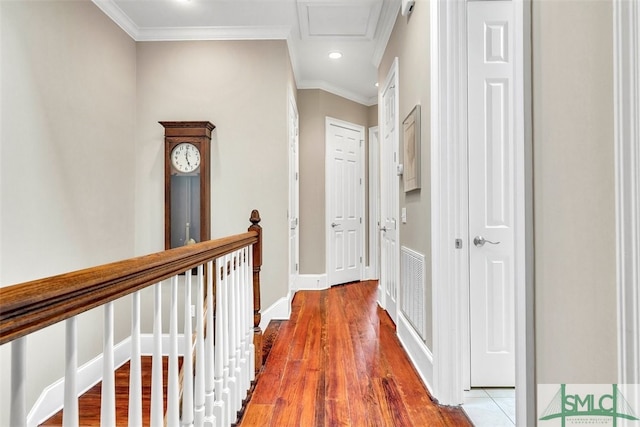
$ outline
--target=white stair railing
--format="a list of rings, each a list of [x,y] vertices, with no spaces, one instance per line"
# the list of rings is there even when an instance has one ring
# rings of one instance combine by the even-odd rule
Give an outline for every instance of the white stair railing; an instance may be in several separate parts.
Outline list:
[[[141,327],[142,319],[147,314],[141,312],[142,288],[153,287],[153,317],[151,385],[149,417],[150,426],[167,427],[220,427],[234,424],[255,378],[255,315],[260,313],[254,302],[255,273],[253,251],[260,246],[259,214],[254,210],[250,232],[239,235],[139,258],[0,289],[0,344],[12,341],[11,425],[27,426],[25,399],[25,373],[26,335],[64,319],[66,324],[64,399],[63,426],[68,427],[80,425],[77,355],[78,349],[77,315],[84,311],[76,299],[89,298],[92,289],[99,290],[104,301],[83,301],[91,308],[102,305],[104,310],[103,339],[103,374],[101,408],[101,426],[111,426],[121,424],[116,415],[114,323],[117,315],[113,301],[132,293],[131,309],[130,364],[128,426],[143,425],[143,376],[141,359],[145,348]],[[76,283],[81,279],[85,282],[75,291],[63,291],[67,282]],[[170,291],[168,309],[163,308],[162,289],[166,286]],[[73,299],[70,303],[56,305],[65,292]],[[179,308],[178,297],[180,286],[184,292],[183,305]],[[181,334],[177,318],[181,310],[184,316]],[[36,328],[30,316],[43,320]],[[168,331],[163,331],[163,316],[168,320]],[[38,304],[30,296],[42,294]],[[163,372],[163,364],[167,365],[166,384]],[[46,420],[29,420],[35,425]],[[24,294],[26,301],[20,301],[18,294]],[[49,296],[52,304],[42,304]],[[57,292],[44,291],[52,286]]]

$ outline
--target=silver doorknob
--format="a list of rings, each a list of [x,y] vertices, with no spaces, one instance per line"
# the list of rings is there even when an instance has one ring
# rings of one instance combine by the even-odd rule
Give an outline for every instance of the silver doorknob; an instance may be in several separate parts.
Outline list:
[[[495,242],[487,240],[484,237],[480,236],[476,236],[473,241],[474,245],[478,247],[480,247],[484,246],[485,243],[487,243],[495,245],[499,244],[501,242]]]
[[[334,228],[340,225],[337,223],[331,223],[331,227]]]
[[[380,228],[381,231],[386,232],[387,230],[386,226],[384,226]]]

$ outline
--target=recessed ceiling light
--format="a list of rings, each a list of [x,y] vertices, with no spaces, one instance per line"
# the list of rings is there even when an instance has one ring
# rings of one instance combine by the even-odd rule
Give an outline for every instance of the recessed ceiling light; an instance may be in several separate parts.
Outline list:
[[[333,51],[329,53],[329,58],[334,59],[338,59],[342,57],[343,56],[341,52],[335,51]]]
[[[375,87],[379,87],[379,83],[377,81],[375,84]]]

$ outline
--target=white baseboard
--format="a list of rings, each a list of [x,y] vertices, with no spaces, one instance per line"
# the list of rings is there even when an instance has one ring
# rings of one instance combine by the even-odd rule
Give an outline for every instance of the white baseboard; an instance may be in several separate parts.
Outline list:
[[[404,316],[401,314],[398,315],[397,334],[401,343],[422,380],[426,386],[429,392],[433,397],[433,355],[426,345]]]
[[[376,269],[371,266],[366,266],[364,270],[364,275],[363,280],[379,280],[379,278]]]
[[[319,290],[328,289],[327,281],[327,277],[326,273],[322,274],[302,274],[298,276],[296,290]]]
[[[35,427],[42,423],[62,409],[64,404],[64,377],[45,388],[29,413],[27,420],[27,427]],[[101,354],[78,368],[78,396],[80,396],[97,384],[102,381],[103,361],[103,355]],[[130,360],[131,346],[131,337],[127,337],[122,341],[114,346],[114,368],[118,368]],[[142,355],[149,356],[153,353],[153,334],[141,334],[140,341]],[[168,355],[169,341],[169,337],[166,333],[163,337],[163,355]],[[184,338],[181,334],[178,338],[178,354],[183,356]]]
[[[260,327],[263,333],[271,320],[287,320],[290,318],[291,310],[291,292],[289,292],[286,297],[282,297],[269,307],[261,312],[261,317]]]
[[[41,394],[29,413],[27,420],[27,427],[35,427],[42,423],[62,409],[64,404],[64,378],[61,378],[46,388]],[[78,370],[77,382],[78,386],[78,396],[83,394],[92,387],[102,380],[103,355],[101,354],[83,365]],[[131,342],[129,336],[114,347],[114,365],[117,369],[130,359]]]
[[[141,355],[146,356],[151,356],[153,353],[153,334],[141,334],[140,339],[140,349]],[[163,356],[169,356],[169,334],[163,334],[162,339],[162,352]],[[180,356],[184,355],[184,335],[179,333],[178,338],[178,355]]]

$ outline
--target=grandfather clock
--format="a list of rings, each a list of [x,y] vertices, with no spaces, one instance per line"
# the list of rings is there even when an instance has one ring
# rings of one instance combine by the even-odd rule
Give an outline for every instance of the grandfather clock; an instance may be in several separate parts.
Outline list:
[[[165,131],[165,250],[203,241],[210,239],[210,152],[211,133],[215,126],[208,121],[186,121],[172,122],[162,121]]]

